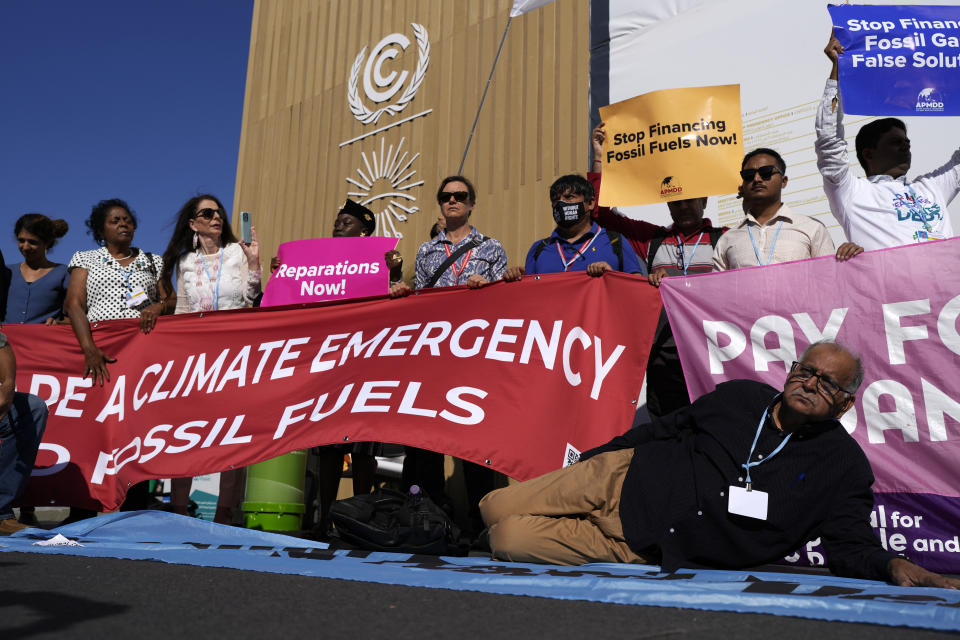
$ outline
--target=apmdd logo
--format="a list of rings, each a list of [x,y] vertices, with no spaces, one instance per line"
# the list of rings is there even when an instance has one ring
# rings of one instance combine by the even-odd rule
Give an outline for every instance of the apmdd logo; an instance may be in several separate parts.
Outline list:
[[[918,95],[915,110],[918,112],[942,112],[944,109],[944,102],[942,94],[936,88],[923,88]]]
[[[660,193],[661,197],[668,197],[680,194],[683,192],[683,187],[674,181],[672,176],[667,176],[662,181],[660,187]]]

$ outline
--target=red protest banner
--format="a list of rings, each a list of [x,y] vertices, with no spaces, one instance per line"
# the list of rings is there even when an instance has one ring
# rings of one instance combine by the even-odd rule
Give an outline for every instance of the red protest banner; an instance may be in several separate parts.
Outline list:
[[[118,509],[129,486],[144,479],[199,475],[246,465],[305,447],[352,441],[385,441],[432,449],[489,466],[521,480],[561,467],[568,443],[582,452],[629,428],[661,305],[657,290],[635,276],[609,272],[598,279],[579,274],[557,274],[492,285],[476,291],[456,288],[426,290],[404,299],[367,299],[346,303],[319,303],[303,307],[227,311],[161,318],[153,332],[140,335],[135,319],[100,323],[92,329],[97,345],[118,361],[110,367],[111,381],[101,389],[82,377],[83,359],[70,328],[10,324],[2,328],[17,353],[17,388],[45,398],[51,414],[25,502]]]

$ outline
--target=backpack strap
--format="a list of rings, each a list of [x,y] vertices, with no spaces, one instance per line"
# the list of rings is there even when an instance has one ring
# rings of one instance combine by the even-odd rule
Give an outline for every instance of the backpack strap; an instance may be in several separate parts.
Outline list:
[[[480,246],[490,238],[480,235],[479,238],[475,238],[465,243],[451,254],[444,262],[440,264],[426,284],[424,288],[430,288],[434,287],[442,275],[455,263],[457,259],[468,251]]]
[[[534,265],[542,253],[546,246],[550,245],[549,238],[544,238],[539,241],[536,246],[533,256],[533,259]]]
[[[719,228],[711,227],[709,230],[709,236],[711,247],[715,248],[719,240],[723,233],[723,229]]]
[[[623,256],[623,250],[622,237],[619,232],[609,229],[604,229],[610,240],[611,247],[617,257],[618,263],[618,271],[623,272],[624,261]]]
[[[155,280],[159,281],[159,275],[157,271],[154,261],[152,252],[145,251],[144,253],[148,263],[148,268]]]
[[[647,272],[652,274],[654,257],[665,239],[670,233],[666,227],[659,227],[649,242],[647,252]]]

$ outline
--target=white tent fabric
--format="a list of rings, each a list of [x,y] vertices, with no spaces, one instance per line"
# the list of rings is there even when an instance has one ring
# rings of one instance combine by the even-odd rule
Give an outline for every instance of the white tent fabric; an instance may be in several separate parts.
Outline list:
[[[512,17],[516,17],[528,12],[544,6],[554,1],[555,0],[514,0],[510,15]]]
[[[611,103],[659,89],[740,83],[745,148],[775,147],[785,158],[791,180],[784,192],[784,200],[798,213],[815,216],[827,225],[837,245],[845,240],[827,205],[813,151],[815,111],[831,66],[822,51],[830,35],[831,23],[825,4],[792,0],[674,0],[594,0],[594,16],[598,3],[606,2],[609,13],[609,99]],[[958,138],[943,133],[953,128],[952,118],[916,117],[906,119],[914,149],[914,165],[909,176],[923,174],[943,164],[956,148]],[[715,223],[735,224],[743,217],[740,203],[732,195],[709,198],[708,213]],[[671,223],[665,205],[651,205],[624,210],[629,215],[663,224]],[[869,118],[848,115],[846,123],[853,165],[852,137]],[[960,198],[950,208],[954,226],[960,229]],[[904,4],[882,0],[872,0],[855,4]]]

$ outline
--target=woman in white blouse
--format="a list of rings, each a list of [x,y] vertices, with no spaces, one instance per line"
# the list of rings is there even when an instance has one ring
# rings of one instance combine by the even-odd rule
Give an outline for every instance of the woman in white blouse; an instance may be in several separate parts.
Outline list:
[[[164,268],[160,279],[169,286],[175,265],[177,273],[177,301],[175,314],[203,312],[250,307],[261,291],[261,271],[256,231],[252,229],[252,240],[250,244],[239,243],[228,222],[225,208],[214,195],[205,194],[189,199],[179,211],[172,238],[164,254]],[[220,473],[220,492],[214,522],[229,524],[233,521],[233,509],[239,507],[244,488],[244,469],[237,469]],[[172,479],[171,494],[171,508],[175,513],[186,514],[192,478]]]
[[[179,211],[172,238],[164,254],[163,282],[170,284],[175,267],[177,272],[177,302],[175,314],[242,308],[250,306],[261,292],[261,272],[256,232],[252,229],[252,242],[248,245],[238,241],[229,225],[224,207],[215,196],[205,194],[190,199]]]

